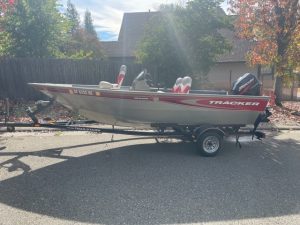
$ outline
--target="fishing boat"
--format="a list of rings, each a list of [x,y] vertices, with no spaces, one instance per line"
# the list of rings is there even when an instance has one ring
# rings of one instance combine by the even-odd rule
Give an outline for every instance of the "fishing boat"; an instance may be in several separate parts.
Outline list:
[[[123,86],[122,84],[125,78],[126,70],[126,66],[122,64],[116,83],[102,81],[97,85],[63,84],[41,83],[29,83],[29,85],[65,106],[80,113],[89,119],[94,120],[107,125],[120,126],[139,128],[148,128],[160,130],[158,135],[162,134],[165,129],[170,128],[179,133],[188,136],[198,144],[201,154],[207,156],[213,156],[220,150],[223,136],[230,134],[235,134],[237,145],[240,132],[240,128],[250,124],[255,125],[248,134],[255,135],[259,138],[265,137],[263,133],[256,130],[260,122],[267,119],[270,114],[266,108],[270,97],[260,95],[261,84],[255,76],[249,73],[243,75],[236,81],[235,81],[230,94],[226,91],[200,90],[191,90],[192,79],[188,76],[178,78],[172,88],[155,88],[150,74],[144,69],[134,80],[131,86]],[[106,130],[106,132],[119,133],[124,133],[124,131]]]
[[[264,111],[268,103],[269,96],[258,96],[259,92],[259,82],[256,77],[250,74],[246,74],[237,81],[234,88],[234,94],[230,94],[226,91],[194,90],[190,90],[191,84],[191,78],[187,77],[178,79],[172,89],[160,89],[151,87],[152,80],[146,70],[142,71],[133,82],[132,86],[128,86],[122,87],[122,83],[125,77],[126,67],[122,66],[116,85],[104,81],[97,85],[60,84],[42,83],[30,83],[30,85],[65,106],[78,112],[88,118],[106,124],[113,125],[137,127],[152,127],[160,124],[189,125],[198,125],[202,124],[219,125],[242,125],[253,124],[260,113]]]

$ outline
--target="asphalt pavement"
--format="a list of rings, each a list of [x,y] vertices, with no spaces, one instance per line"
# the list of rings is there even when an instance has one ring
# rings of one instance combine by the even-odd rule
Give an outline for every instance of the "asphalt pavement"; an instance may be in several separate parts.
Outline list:
[[[266,140],[251,142],[247,139],[242,140],[242,149],[236,148],[233,140],[225,140],[224,148],[216,157],[210,158],[201,157],[193,144],[162,138],[158,144],[155,140],[138,137],[115,135],[111,143],[112,136],[105,134],[93,134],[81,132],[7,133],[0,135],[0,224],[26,225],[45,224],[106,224],[110,225],[125,224],[248,224],[300,224],[300,131],[287,131],[278,133],[271,133]]]

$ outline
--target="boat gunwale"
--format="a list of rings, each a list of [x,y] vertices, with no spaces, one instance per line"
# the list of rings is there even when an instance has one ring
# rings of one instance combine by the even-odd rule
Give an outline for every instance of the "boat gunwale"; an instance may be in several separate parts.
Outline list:
[[[242,95],[221,94],[216,94],[194,93],[190,93],[186,94],[180,93],[166,92],[144,91],[131,90],[127,89],[126,90],[122,89],[102,89],[94,85],[69,84],[64,84],[44,83],[28,83],[30,86],[40,88],[38,89],[43,90],[51,92],[51,90],[47,90],[48,86],[50,88],[66,89],[70,90],[70,88],[73,89],[80,89],[85,90],[111,93],[125,95],[131,95],[154,96],[152,95],[159,96],[181,97],[218,97],[237,98],[258,99],[263,99],[267,100],[271,97],[269,96],[260,96]],[[191,90],[194,91],[201,91],[201,89],[196,89],[198,90]],[[124,86],[129,88],[131,86]]]

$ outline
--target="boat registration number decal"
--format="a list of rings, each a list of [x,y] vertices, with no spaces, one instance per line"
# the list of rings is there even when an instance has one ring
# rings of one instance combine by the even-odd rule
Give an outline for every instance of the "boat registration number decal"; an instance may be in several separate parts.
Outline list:
[[[94,95],[93,91],[89,90],[74,89],[71,91],[75,94],[84,95],[90,95],[90,96]],[[99,95],[100,97],[100,92]]]

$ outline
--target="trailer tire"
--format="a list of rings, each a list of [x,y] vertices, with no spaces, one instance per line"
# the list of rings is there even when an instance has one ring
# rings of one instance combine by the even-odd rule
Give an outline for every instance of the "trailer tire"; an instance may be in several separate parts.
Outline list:
[[[221,150],[222,146],[223,137],[219,134],[216,132],[209,131],[202,134],[198,135],[196,141],[199,152],[202,156],[211,157],[215,156],[220,150]]]

